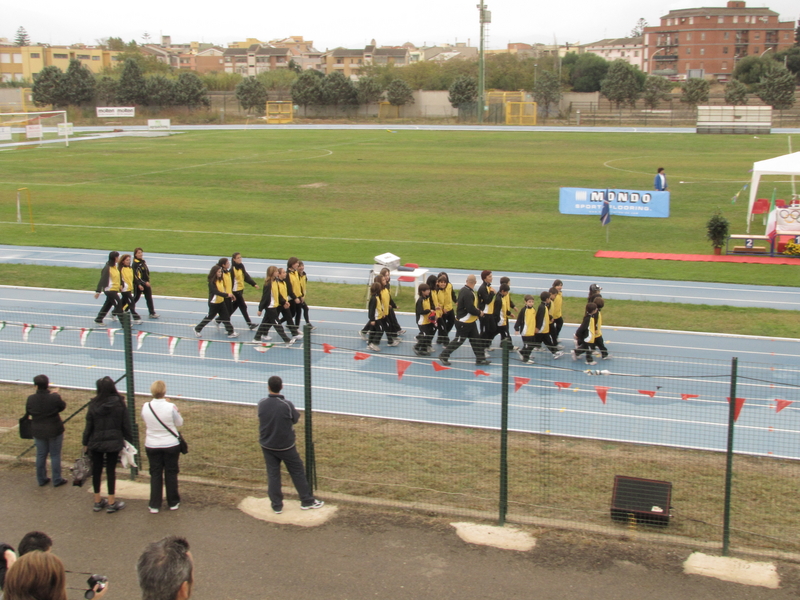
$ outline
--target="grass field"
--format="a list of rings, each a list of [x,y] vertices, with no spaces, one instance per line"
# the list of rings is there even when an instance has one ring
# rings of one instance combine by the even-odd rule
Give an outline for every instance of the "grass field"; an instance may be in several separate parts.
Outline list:
[[[507,269],[558,274],[585,274],[782,285],[796,285],[795,266],[722,264],[596,259],[592,254],[601,249],[710,254],[704,223],[718,207],[732,221],[732,233],[745,231],[746,197],[732,205],[731,198],[749,179],[752,162],[788,152],[786,136],[700,136],[693,134],[542,133],[378,130],[358,131],[261,130],[257,131],[194,131],[161,138],[129,138],[76,142],[70,146],[32,147],[0,152],[0,238],[4,243],[105,249],[141,246],[148,251],[228,255],[235,250],[254,257],[299,256],[307,260],[368,263],[372,256],[391,250],[405,261],[449,267]],[[672,190],[671,218],[659,219],[614,217],[608,240],[596,217],[560,215],[558,211],[558,189],[563,186],[602,186],[650,190],[656,167],[666,167]],[[30,188],[37,233],[14,223],[16,190]],[[763,183],[760,196],[770,196],[773,186],[784,199],[791,193],[788,180]]]

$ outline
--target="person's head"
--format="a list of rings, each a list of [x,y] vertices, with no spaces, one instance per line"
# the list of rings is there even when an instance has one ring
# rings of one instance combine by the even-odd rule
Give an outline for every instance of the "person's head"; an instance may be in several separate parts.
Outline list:
[[[127,267],[131,266],[131,255],[129,254],[125,254],[121,256],[120,256],[118,260],[118,266]]]
[[[481,273],[481,280],[488,284],[491,284],[493,278],[492,271],[488,270],[483,270]]]
[[[55,555],[49,552],[32,551],[17,559],[6,574],[3,591],[5,600],[67,600],[65,568],[61,560]]]
[[[266,274],[266,280],[267,282],[271,282],[275,280],[277,276],[278,269],[276,266],[272,265],[268,267]]]
[[[597,311],[597,307],[595,303],[593,302],[588,302],[585,309],[587,315],[592,315],[596,313]]]
[[[533,296],[529,294],[524,296],[526,307],[531,308],[534,306],[535,300],[534,296]]]
[[[49,386],[49,379],[45,374],[41,374],[34,377],[33,382],[36,386],[38,391],[46,391]]]
[[[233,252],[231,259],[234,264],[241,264],[242,261],[241,254],[242,253],[236,252],[234,254]]]
[[[193,560],[191,555],[188,541],[184,538],[176,536],[169,536],[148,545],[137,561],[137,571],[139,583],[142,593],[142,600],[182,600],[190,598],[193,584]]]
[[[475,275],[471,274],[466,277],[465,284],[467,287],[472,288],[476,285],[477,279]]]
[[[299,259],[296,257],[290,257],[287,261],[287,269],[292,270],[296,270],[297,268],[297,264],[299,263]]]
[[[275,393],[279,393],[282,389],[282,381],[281,377],[277,376],[271,376],[268,380],[268,387],[270,392]]]
[[[510,285],[510,279],[508,276],[504,276],[500,278],[500,283],[501,285],[505,284]]]
[[[110,266],[115,266],[117,262],[117,260],[119,256],[119,252],[115,251],[110,251],[112,252],[109,252],[107,264]]]
[[[604,301],[602,297],[598,296],[593,301],[598,311],[603,309],[604,307]]]
[[[143,258],[143,250],[140,246],[134,249],[133,255],[135,259],[140,260]]]
[[[550,301],[550,297],[551,297],[550,291],[544,291],[540,293],[540,299],[543,303],[547,303]]]
[[[297,268],[298,272],[304,272],[304,265],[303,261],[298,261],[297,266]]]
[[[33,551],[48,552],[52,547],[53,543],[51,538],[46,533],[38,531],[33,531],[25,534],[18,546],[18,555],[21,556]]]
[[[551,287],[549,290],[549,292],[551,296],[551,298],[554,298],[558,295],[559,291],[556,287]]]
[[[591,301],[593,297],[597,296],[601,293],[600,292],[602,289],[599,285],[595,284],[591,284],[589,287],[589,293],[588,297],[589,301]]]
[[[150,389],[152,397],[158,399],[164,398],[166,393],[166,386],[165,382],[161,380],[157,380],[151,384],[151,388]]]
[[[665,171],[666,170],[662,167],[659,167],[657,171],[657,174],[663,174]]]
[[[385,277],[389,277],[390,279],[390,269],[386,267],[384,267],[380,270],[380,274]]]
[[[440,289],[445,290],[448,284],[448,280],[446,276],[439,275],[437,279],[437,285]]]
[[[230,266],[230,262],[228,258],[226,257],[221,257],[218,261],[218,265],[223,269],[227,270]]]
[[[278,280],[281,281],[285,280],[286,276],[286,270],[282,268],[278,268],[277,275],[276,275]]]
[[[383,287],[382,281],[377,281],[381,277],[376,277],[376,281],[372,283],[370,290],[370,294],[373,296],[377,296],[381,294]]]
[[[423,297],[427,297],[429,296],[431,291],[429,286],[425,283],[423,283],[418,286],[418,291],[419,295]]]
[[[558,279],[557,279],[553,281],[552,287],[557,289],[558,292],[561,292],[563,285],[563,284],[562,280]]]
[[[212,266],[209,272],[208,279],[209,282],[213,282],[222,276],[222,268],[217,264]]]
[[[442,277],[445,279],[446,283],[449,283],[449,277],[447,273],[445,272],[441,272],[437,275],[437,279],[441,279]]]
[[[504,283],[500,285],[498,293],[502,296],[503,296],[507,295],[510,291],[510,287],[509,285]]]
[[[108,376],[98,379],[96,382],[97,399],[104,399],[112,396],[119,395],[113,379]]]
[[[431,274],[432,275],[427,276],[426,283],[431,290],[435,289],[437,286],[437,280],[436,276]]]

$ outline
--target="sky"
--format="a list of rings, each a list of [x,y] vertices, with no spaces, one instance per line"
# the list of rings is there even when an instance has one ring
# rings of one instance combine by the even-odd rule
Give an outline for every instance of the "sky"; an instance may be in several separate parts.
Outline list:
[[[149,34],[151,42],[159,42],[161,35],[170,35],[173,43],[206,42],[226,47],[230,42],[254,38],[265,41],[297,35],[313,41],[316,49],[322,51],[337,47],[362,48],[374,39],[378,45],[391,46],[411,42],[417,46],[461,42],[479,46],[479,32],[477,0],[408,0],[397,2],[374,0],[351,0],[343,2],[308,0],[232,3],[204,1],[188,3],[141,0],[133,3],[88,1],[75,5],[53,0],[38,0],[29,4],[21,2],[8,3],[1,9],[0,36],[13,41],[18,27],[23,26],[33,42],[60,45],[79,43],[94,45],[99,39],[112,36],[143,43],[145,33]],[[702,6],[723,7],[727,0],[680,0],[643,3],[639,0],[611,0],[604,3],[587,0],[536,3],[522,0],[485,0],[493,21],[487,28],[487,49],[505,48],[509,42],[538,43],[587,43],[606,38],[626,37],[640,17],[655,26],[670,10]],[[779,13],[782,21],[797,21],[800,11],[797,0],[770,0],[769,4],[762,2],[747,2],[748,7],[767,7]]]

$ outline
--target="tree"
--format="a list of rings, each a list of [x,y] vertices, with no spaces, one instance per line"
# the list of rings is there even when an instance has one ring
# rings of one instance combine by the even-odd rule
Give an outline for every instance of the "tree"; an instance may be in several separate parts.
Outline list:
[[[256,77],[265,87],[268,93],[275,92],[274,96],[277,96],[277,99],[282,99],[290,94],[291,87],[298,76],[296,72],[290,69],[276,69],[259,73]]]
[[[486,88],[513,91],[524,89],[531,89],[535,79],[536,63],[533,59],[520,59],[516,54],[497,54],[488,56],[486,63]]]
[[[780,67],[765,74],[758,86],[757,95],[764,103],[771,106],[775,109],[789,109],[794,105],[795,97],[796,79],[787,69]]]
[[[30,38],[25,28],[21,26],[17,30],[14,44],[19,47],[30,46]]]
[[[341,72],[336,71],[325,76],[321,86],[321,98],[322,104],[334,107],[337,111],[339,106],[351,106],[357,104],[357,93],[353,82]]]
[[[548,116],[551,104],[557,104],[560,100],[562,95],[560,82],[557,75],[551,71],[545,71],[538,76],[532,90],[534,99],[537,103],[539,110],[543,113],[545,120]]]
[[[700,104],[708,103],[710,85],[707,80],[699,78],[693,78],[684,82],[681,86],[682,95],[680,101],[685,103],[694,108]]]
[[[748,88],[740,81],[732,78],[726,85],[724,91],[725,104],[735,106],[747,104],[747,100]]]
[[[321,103],[321,99],[322,89],[321,91],[322,74],[313,69],[304,71],[293,84],[291,90],[292,98],[293,102],[304,107],[304,113],[309,105],[316,105]]]
[[[91,103],[93,101],[95,93],[95,81],[93,73],[77,59],[71,59],[68,68],[61,81],[63,98],[67,104],[78,106]]]
[[[444,82],[445,78],[445,74],[441,64],[434,61],[419,61],[402,68],[401,72],[402,78],[415,90],[446,90],[447,88]]]
[[[671,97],[672,83],[667,79],[663,77],[650,75],[646,79],[642,94],[642,98],[647,108],[651,109],[655,109],[662,100],[669,100]]]
[[[634,27],[631,31],[630,37],[638,37],[643,36],[644,32],[644,28],[648,26],[647,21],[643,18],[639,18]]]
[[[357,95],[358,103],[365,106],[365,113],[368,106],[379,101],[383,94],[383,89],[375,78],[369,77],[362,77],[356,84]]]
[[[792,73],[794,74],[799,84],[800,84],[800,46],[794,46],[790,48],[774,55],[775,59],[779,64],[785,62],[786,68]]]
[[[394,106],[402,106],[410,103],[414,103],[413,94],[413,90],[405,81],[398,79],[389,84],[386,89],[387,100]]]
[[[208,96],[208,91],[198,75],[192,71],[183,71],[179,75],[174,88],[174,100],[176,105],[185,106],[192,109],[202,106],[209,107],[210,103]]]
[[[255,109],[260,113],[266,109],[266,103],[268,99],[268,92],[265,85],[255,77],[250,76],[244,79],[236,86],[235,93],[237,99],[243,108],[248,111]]]
[[[569,73],[569,82],[575,92],[600,92],[602,81],[607,75],[610,63],[600,56],[592,53],[587,53],[579,55],[575,53],[569,53],[575,57],[574,60],[570,55],[570,61],[566,61],[571,67]]]
[[[795,46],[800,46],[800,19],[798,19],[798,25],[795,31]]]
[[[158,74],[147,77],[145,82],[146,96],[146,101],[149,106],[167,107],[176,104],[176,85],[174,80],[170,79],[163,75]]]
[[[601,83],[601,94],[610,101],[616,104],[618,108],[624,104],[634,107],[640,95],[646,75],[622,59],[617,59],[611,63],[606,76]]]
[[[292,58],[287,65],[289,70],[293,71],[297,75],[301,74],[303,70],[301,65],[299,64]]]
[[[51,105],[55,108],[57,106],[62,106],[66,104],[63,95],[63,73],[57,66],[47,66],[42,69],[34,78],[32,89],[33,100],[35,104],[40,106]]]
[[[780,65],[771,57],[762,57],[753,55],[745,57],[738,61],[732,75],[733,78],[738,80],[749,87],[753,91],[759,83],[763,76]]]
[[[230,73],[213,72],[200,75],[201,80],[208,90],[213,91],[234,91],[236,86],[243,78],[242,74],[234,73]]]
[[[146,104],[146,90],[145,81],[138,62],[132,58],[128,58],[125,62],[123,68],[122,73],[119,79],[117,90],[117,99],[120,104],[125,105],[141,105]]]
[[[449,88],[449,93],[448,100],[454,108],[459,108],[473,105],[477,101],[478,95],[478,82],[476,78],[469,76],[459,76]]]
[[[102,76],[96,81],[95,90],[95,103],[99,106],[117,106],[117,93],[118,81],[108,76]]]

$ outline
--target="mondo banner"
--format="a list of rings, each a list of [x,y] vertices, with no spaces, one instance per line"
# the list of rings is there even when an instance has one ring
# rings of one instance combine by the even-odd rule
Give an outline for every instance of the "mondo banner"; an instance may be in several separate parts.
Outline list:
[[[561,187],[559,201],[559,210],[561,214],[600,215],[602,210],[603,202],[607,195],[610,205],[610,212],[612,216],[622,216],[664,218],[669,217],[670,192],[615,189],[577,188],[571,188]]]

